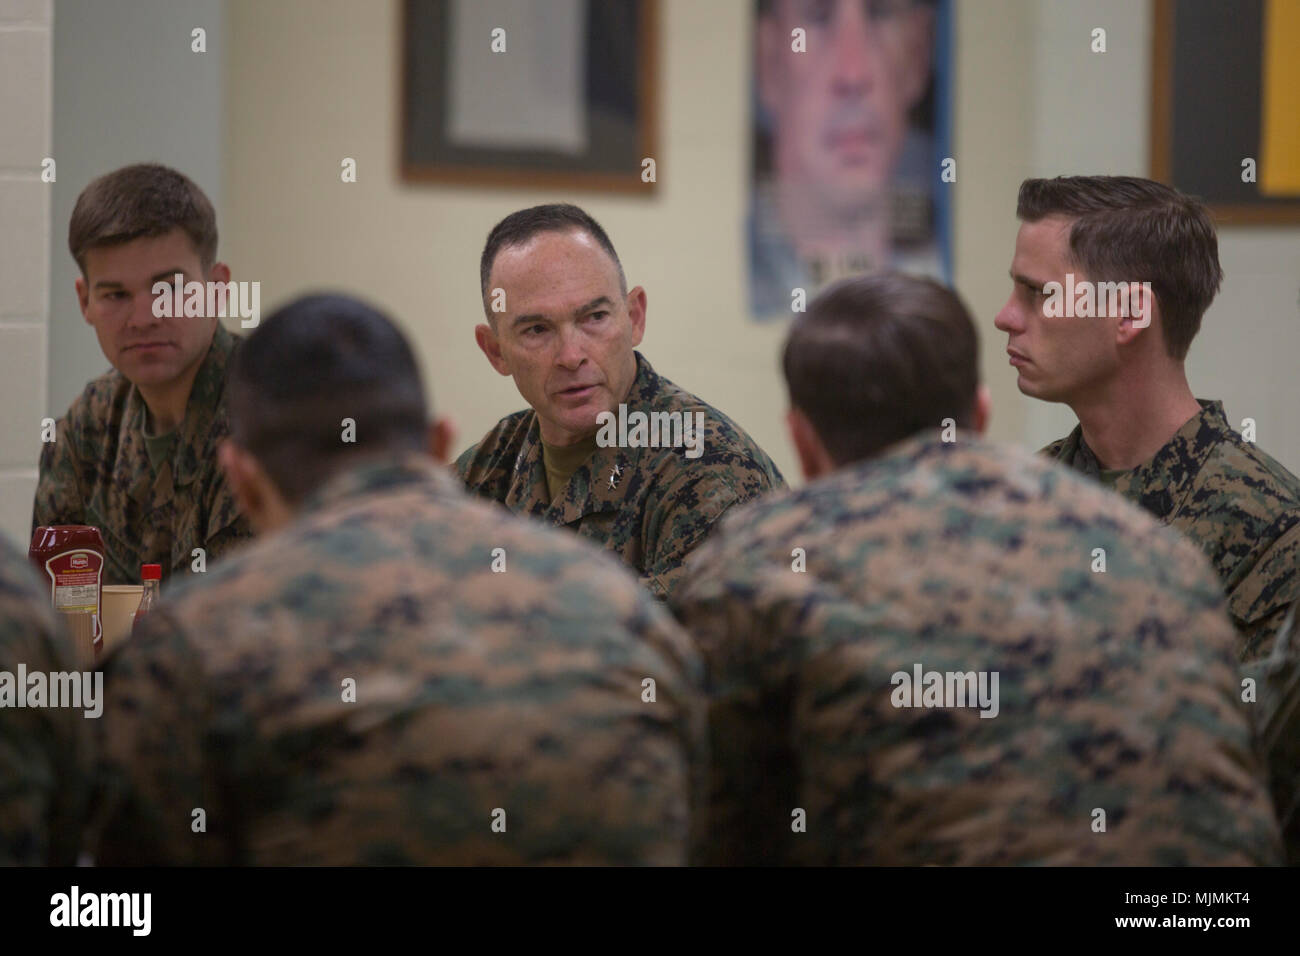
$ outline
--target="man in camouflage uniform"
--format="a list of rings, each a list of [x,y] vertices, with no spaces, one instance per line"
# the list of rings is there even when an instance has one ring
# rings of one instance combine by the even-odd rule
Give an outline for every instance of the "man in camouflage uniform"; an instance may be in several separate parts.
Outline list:
[[[1017,213],[1022,220],[1011,270],[1015,289],[995,322],[1006,333],[1021,392],[1039,399],[1067,403],[1081,421],[1070,435],[1047,446],[1043,453],[1102,482],[1190,538],[1208,556],[1227,592],[1229,612],[1240,635],[1238,653],[1242,661],[1265,658],[1288,607],[1300,597],[1300,479],[1231,428],[1220,402],[1194,399],[1184,369],[1185,356],[1222,281],[1214,227],[1204,206],[1164,185],[1138,178],[1098,176],[1027,180],[1021,185]],[[1094,308],[1059,313],[1044,292],[1048,282],[1071,286],[1089,296],[1095,283],[1149,282],[1149,291],[1126,309],[1104,308],[1099,290]]]
[[[695,697],[699,662],[689,639],[623,567],[584,543],[473,500],[420,449],[443,456],[450,436],[441,424],[430,428],[415,360],[402,336],[382,315],[344,296],[317,296],[287,305],[247,339],[230,377],[232,438],[220,454],[234,490],[264,538],[174,595],[108,663],[104,731],[106,812],[94,826],[99,863],[346,864],[685,863],[691,780],[703,732]],[[342,419],[353,419],[355,443],[339,441]],[[206,831],[195,833],[200,808]]]
[[[18,707],[19,675],[73,673],[75,664],[72,646],[50,607],[48,592],[43,593],[36,576],[26,559],[0,538],[0,865],[73,865],[77,860],[89,791],[89,731],[85,709],[58,707]]]
[[[227,432],[224,398],[226,368],[238,341],[214,316],[185,316],[182,302],[174,302],[170,318],[155,315],[154,282],[195,281],[230,282],[230,268],[216,260],[217,233],[214,209],[202,191],[184,175],[162,166],[142,164],[123,168],[93,181],[79,196],[69,227],[69,247],[82,272],[76,287],[82,313],[113,369],[91,382],[56,425],[55,440],[43,448],[32,525],[87,524],[99,528],[106,548],[103,584],[139,584],[142,563],[160,563],[165,584],[173,574],[202,569],[253,533],[239,512],[216,463],[216,448]]]
[[[783,359],[792,405],[788,423],[809,485],[736,511],[695,556],[691,578],[671,603],[702,649],[710,708],[712,779],[696,857],[706,863],[917,864],[1188,864],[1278,862],[1279,836],[1234,673],[1233,640],[1218,584],[1197,549],[1123,500],[1041,458],[976,438],[988,415],[987,393],[979,386],[975,327],[955,294],[929,281],[884,273],[834,284],[793,325]]]
[[[503,418],[480,442],[461,455],[455,467],[470,491],[553,525],[567,527],[617,553],[656,597],[665,598],[682,579],[685,561],[727,509],[785,484],[775,465],[742,429],[720,412],[657,374],[635,348],[643,338],[647,295],[640,286],[628,292],[622,266],[606,233],[587,213],[572,205],[546,205],[515,212],[492,229],[482,254],[480,279],[487,322],[476,327],[476,340],[495,370],[512,378],[531,408]],[[647,428],[637,432],[637,417],[645,415]],[[670,447],[680,434],[685,446]],[[617,419],[605,425],[604,412]]]

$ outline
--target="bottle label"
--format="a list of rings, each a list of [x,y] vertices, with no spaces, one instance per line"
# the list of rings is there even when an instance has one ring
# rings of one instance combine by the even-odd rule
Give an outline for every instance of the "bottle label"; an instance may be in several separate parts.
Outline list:
[[[103,559],[101,555],[89,549],[75,549],[56,554],[45,562],[45,568],[51,580],[53,608],[64,613],[84,613],[98,615],[100,587]]]

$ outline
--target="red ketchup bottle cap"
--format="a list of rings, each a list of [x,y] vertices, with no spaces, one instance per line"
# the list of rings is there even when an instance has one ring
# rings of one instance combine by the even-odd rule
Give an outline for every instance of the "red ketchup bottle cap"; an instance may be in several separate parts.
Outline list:
[[[142,564],[141,571],[142,580],[161,580],[161,564]]]

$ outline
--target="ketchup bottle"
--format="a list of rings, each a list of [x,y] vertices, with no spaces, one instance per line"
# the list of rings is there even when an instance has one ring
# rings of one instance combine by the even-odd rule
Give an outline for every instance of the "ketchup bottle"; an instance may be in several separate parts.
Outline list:
[[[141,619],[154,610],[160,599],[161,564],[144,564],[141,571],[143,586],[143,591],[141,600],[133,617],[132,628],[138,625]]]
[[[78,525],[74,526],[41,526],[34,531],[28,556],[49,586],[53,608],[62,615],[70,633],[74,637],[80,666],[91,667],[98,658],[103,648],[102,615],[102,574],[105,561],[105,547],[99,530],[95,527]]]

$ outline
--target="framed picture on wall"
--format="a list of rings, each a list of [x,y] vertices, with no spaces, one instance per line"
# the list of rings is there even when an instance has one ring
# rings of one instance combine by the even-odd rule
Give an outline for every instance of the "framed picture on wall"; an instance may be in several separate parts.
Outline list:
[[[402,42],[401,173],[403,181],[606,191],[647,194],[656,188],[644,160],[655,158],[658,0],[405,0]]]
[[[952,6],[950,0],[750,0],[754,7],[750,209],[747,227],[750,315],[758,321],[789,318],[799,289],[808,299],[829,282],[848,275],[890,268],[951,281],[950,198],[955,179],[951,148]]]
[[[1300,223],[1300,56],[1300,2],[1287,0],[1155,0],[1151,161],[1152,177],[1205,200],[1222,224]]]

